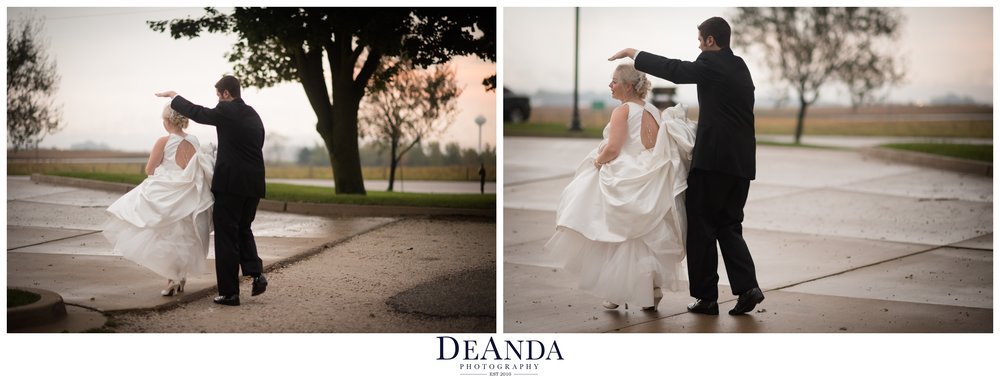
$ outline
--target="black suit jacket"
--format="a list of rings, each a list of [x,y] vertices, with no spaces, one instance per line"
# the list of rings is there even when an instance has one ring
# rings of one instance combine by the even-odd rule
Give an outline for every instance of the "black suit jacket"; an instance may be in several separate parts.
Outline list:
[[[695,145],[693,149],[693,168],[726,173],[751,180],[755,179],[754,87],[750,73],[742,58],[734,55],[731,49],[725,48],[719,51],[706,51],[701,53],[694,62],[671,59],[641,51],[635,59],[635,66],[637,70],[665,79],[677,84],[697,84],[699,116]]]
[[[215,126],[219,143],[212,183],[212,191],[261,198],[265,197],[265,170],[262,150],[265,133],[262,122],[256,111],[241,99],[218,103],[215,108],[210,109],[194,104],[178,95],[172,100],[171,105],[173,109],[197,123]]]

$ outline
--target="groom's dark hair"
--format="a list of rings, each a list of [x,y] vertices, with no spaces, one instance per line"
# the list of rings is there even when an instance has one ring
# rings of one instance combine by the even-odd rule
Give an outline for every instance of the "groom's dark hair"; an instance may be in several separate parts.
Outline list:
[[[710,36],[714,37],[715,42],[719,47],[724,48],[729,47],[731,35],[731,27],[722,17],[712,17],[700,24],[697,28],[701,34],[702,38],[706,39]]]
[[[240,84],[239,80],[235,77],[231,75],[224,75],[215,85],[215,87],[220,94],[227,90],[233,98],[240,98]]]

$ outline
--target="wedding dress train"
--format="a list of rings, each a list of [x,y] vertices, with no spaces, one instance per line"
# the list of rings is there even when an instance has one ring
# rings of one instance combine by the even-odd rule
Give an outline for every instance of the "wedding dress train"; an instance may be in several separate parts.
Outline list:
[[[214,167],[214,158],[201,150],[198,140],[192,135],[182,136],[170,134],[164,149],[163,162],[144,181],[113,203],[107,210],[111,217],[102,234],[114,245],[114,253],[137,263],[168,279],[181,280],[188,276],[205,272],[210,233],[212,229],[211,213],[214,199],[210,189]],[[185,140],[195,147],[196,152],[184,169],[176,163],[177,149]]]
[[[592,150],[578,167],[572,182],[563,190],[557,212],[557,230],[545,246],[545,250],[562,262],[564,267],[578,278],[580,288],[615,304],[632,304],[645,307],[655,306],[654,288],[661,287],[677,291],[687,276],[683,261],[685,254],[686,215],[684,209],[684,195],[696,128],[695,123],[686,118],[687,107],[679,105],[660,112],[648,102],[645,106],[628,102],[628,135],[619,155],[599,170],[592,164],[600,148]],[[654,147],[646,150],[640,139],[642,115],[649,112],[660,126]],[[607,144],[610,124],[605,127],[603,144]]]

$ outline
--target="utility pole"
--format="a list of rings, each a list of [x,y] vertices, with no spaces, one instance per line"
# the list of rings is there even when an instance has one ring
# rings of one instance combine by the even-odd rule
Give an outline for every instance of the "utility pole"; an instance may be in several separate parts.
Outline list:
[[[580,123],[578,101],[578,96],[579,90],[578,86],[579,70],[579,7],[575,7],[575,41],[574,64],[574,79],[573,102],[573,108],[572,119],[569,128],[570,131],[582,131]]]

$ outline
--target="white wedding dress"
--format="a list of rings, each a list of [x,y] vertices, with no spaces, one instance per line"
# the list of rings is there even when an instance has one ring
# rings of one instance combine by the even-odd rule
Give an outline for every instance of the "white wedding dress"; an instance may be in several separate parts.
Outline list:
[[[211,214],[214,198],[210,190],[215,158],[202,151],[197,138],[189,134],[184,137],[171,133],[166,143],[162,163],[144,181],[113,203],[107,210],[111,217],[102,234],[113,244],[115,253],[139,264],[168,279],[178,280],[205,272],[210,233],[212,228]],[[177,149],[185,140],[195,147],[196,152],[184,169],[176,163]]]
[[[686,280],[685,255],[686,218],[683,199],[694,140],[696,124],[686,118],[687,108],[680,104],[661,113],[649,103],[644,106],[628,101],[627,138],[618,156],[599,170],[592,164],[600,149],[595,147],[580,164],[572,181],[563,190],[557,212],[557,230],[545,246],[546,252],[562,262],[564,268],[578,277],[580,288],[615,304],[631,304],[644,307],[654,306],[654,286],[679,291],[681,281]],[[646,150],[640,139],[642,115],[648,111],[660,126],[654,148]],[[604,139],[599,147],[607,144],[611,123],[604,130]]]

